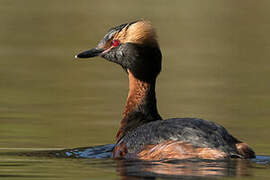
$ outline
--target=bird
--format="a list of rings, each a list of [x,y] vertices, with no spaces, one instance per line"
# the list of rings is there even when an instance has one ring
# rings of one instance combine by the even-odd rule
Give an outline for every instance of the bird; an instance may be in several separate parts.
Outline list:
[[[161,71],[162,63],[162,55],[157,38],[157,33],[151,22],[147,20],[137,20],[131,22],[122,24],[109,29],[105,35],[97,45],[97,46],[89,50],[84,51],[75,56],[75,58],[88,58],[99,57],[122,66],[128,76],[129,82],[129,90],[119,129],[116,135],[116,141],[115,146],[112,152],[112,158],[136,159],[147,160],[178,159],[188,159],[192,158],[205,159],[214,159],[212,160],[222,159],[239,158],[246,159],[255,157],[255,153],[247,143],[241,141],[234,137],[222,126],[214,122],[197,118],[177,118],[163,119],[158,112],[155,88],[157,77]]]

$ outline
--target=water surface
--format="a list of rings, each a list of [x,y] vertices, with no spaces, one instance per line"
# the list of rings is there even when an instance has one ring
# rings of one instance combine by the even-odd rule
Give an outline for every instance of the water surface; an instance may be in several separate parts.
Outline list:
[[[11,150],[4,152],[3,149],[0,153],[1,160],[0,165],[2,167],[0,171],[1,177],[10,178],[18,178],[22,179],[33,178],[51,179],[58,178],[72,179],[91,178],[114,179],[115,174],[123,179],[158,179],[156,178],[173,179],[177,178],[186,179],[191,179],[228,178],[240,178],[242,177],[254,179],[259,178],[267,179],[270,166],[270,156],[258,156],[252,160],[238,159],[210,160],[194,159],[177,160],[172,159],[156,161],[144,161],[132,159],[111,159],[111,152],[114,145],[109,143],[108,145],[60,150],[56,150],[20,149],[20,153],[18,150],[12,152]],[[100,173],[105,173],[102,175],[98,174]]]

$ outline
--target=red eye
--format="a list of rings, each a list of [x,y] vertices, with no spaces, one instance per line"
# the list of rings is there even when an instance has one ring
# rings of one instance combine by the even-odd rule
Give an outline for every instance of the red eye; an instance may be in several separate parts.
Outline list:
[[[120,45],[120,41],[118,40],[113,40],[112,42],[112,46],[116,47]]]

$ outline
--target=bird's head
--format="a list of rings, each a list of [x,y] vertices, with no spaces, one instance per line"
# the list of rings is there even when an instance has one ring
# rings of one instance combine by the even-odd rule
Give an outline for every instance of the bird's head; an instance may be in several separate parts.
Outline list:
[[[125,70],[132,73],[139,80],[147,82],[154,81],[161,70],[161,61],[162,57],[160,49],[158,44],[157,39],[156,33],[151,24],[147,21],[143,20],[139,20],[134,22],[123,24],[116,27],[110,29],[104,37],[98,44],[96,47],[76,55],[76,58],[90,58],[98,56],[105,58],[105,59],[118,64],[122,66]]]

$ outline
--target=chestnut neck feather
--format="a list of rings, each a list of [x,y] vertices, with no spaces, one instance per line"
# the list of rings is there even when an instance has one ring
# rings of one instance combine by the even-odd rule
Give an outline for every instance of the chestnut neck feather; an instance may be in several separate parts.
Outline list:
[[[129,91],[125,108],[123,112],[123,117],[116,138],[118,140],[125,135],[126,132],[132,130],[141,125],[149,122],[162,119],[158,112],[156,103],[155,86],[155,81],[151,82],[145,82],[138,79],[128,70],[129,84]]]

